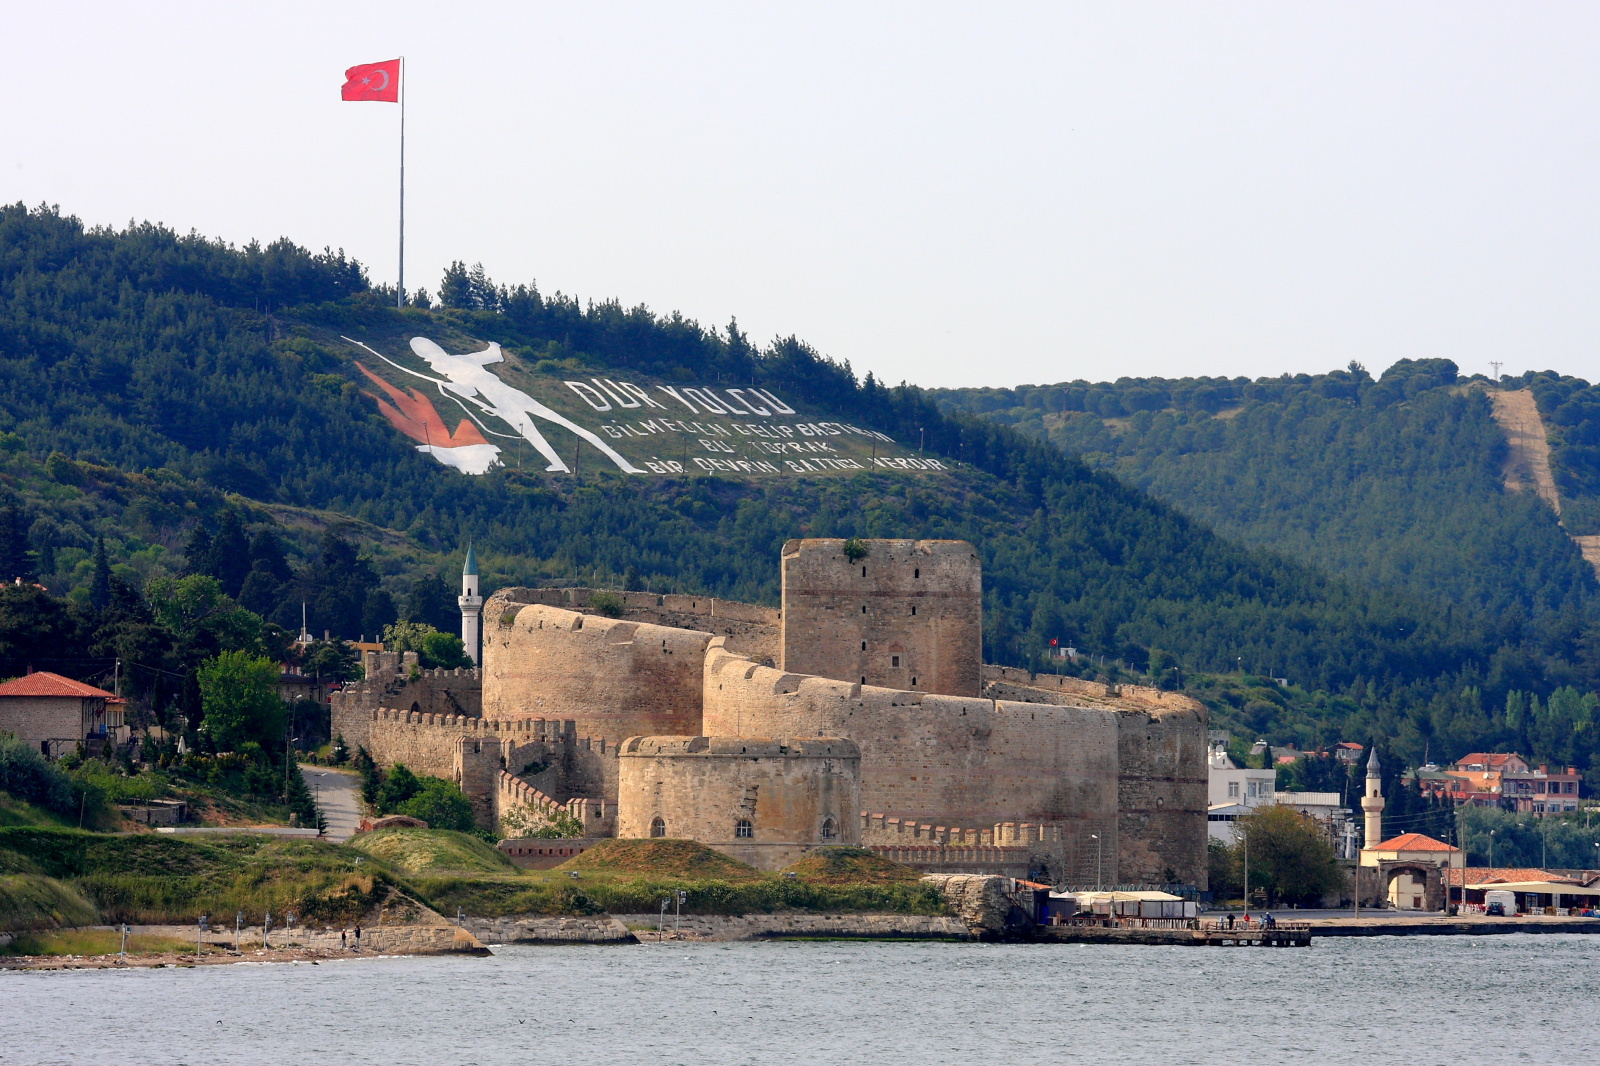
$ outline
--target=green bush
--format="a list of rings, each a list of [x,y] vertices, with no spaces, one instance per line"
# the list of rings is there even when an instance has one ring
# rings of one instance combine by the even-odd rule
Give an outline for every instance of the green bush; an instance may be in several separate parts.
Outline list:
[[[0,734],[0,790],[22,800],[61,814],[75,813],[78,801],[68,776],[31,746],[8,733]]]
[[[474,828],[473,812],[469,801],[455,785],[437,778],[424,778],[422,788],[418,793],[395,808],[394,813],[406,815],[426,821],[431,828],[468,832]]]

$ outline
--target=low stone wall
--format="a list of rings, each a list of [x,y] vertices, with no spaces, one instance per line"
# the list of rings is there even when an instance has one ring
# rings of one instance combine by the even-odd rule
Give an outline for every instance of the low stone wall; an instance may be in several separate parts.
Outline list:
[[[612,916],[584,917],[537,917],[524,916],[500,918],[466,918],[462,926],[485,944],[527,943],[536,944],[631,944],[639,941],[623,922]]]
[[[964,921],[957,917],[890,914],[825,914],[785,911],[776,913],[736,916],[712,915],[684,915],[676,920],[669,912],[664,921],[665,939],[672,939],[678,930],[686,938],[728,941],[793,938],[916,939],[969,940],[978,938]],[[616,915],[641,943],[649,943],[657,939],[658,914]]]

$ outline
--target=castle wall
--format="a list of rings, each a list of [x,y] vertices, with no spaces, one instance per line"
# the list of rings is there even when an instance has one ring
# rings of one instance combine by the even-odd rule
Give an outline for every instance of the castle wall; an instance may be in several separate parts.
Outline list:
[[[1118,867],[1120,882],[1181,883],[1208,888],[1207,832],[1208,774],[1206,755],[1206,716],[1198,706],[1149,714],[1133,710],[1118,714]]]
[[[766,869],[779,869],[815,845],[859,842],[860,752],[855,743],[836,737],[794,738],[695,736],[630,737],[619,750],[620,784],[616,833],[622,837],[649,838],[655,818],[663,820],[665,837],[697,840],[740,860]],[[752,836],[740,839],[735,828],[740,820],[750,821]]]
[[[373,712],[381,708],[393,708],[434,715],[477,717],[482,714],[482,683],[480,671],[474,668],[421,670],[415,653],[368,652],[364,657],[364,680],[343,685],[330,698],[331,736],[343,738],[352,753],[360,746],[372,750],[370,727]]]
[[[621,603],[623,620],[712,633],[727,638],[730,649],[749,655],[755,660],[776,663],[780,655],[780,612],[772,608],[704,596],[574,588],[502,588],[494,596],[499,605],[486,609],[485,617],[495,617],[516,605],[539,604],[586,613],[595,613],[594,597],[604,594],[612,603]]]
[[[848,737],[861,747],[862,809],[907,817],[946,820],[945,824],[987,825],[1020,819],[1070,824],[1069,836],[1114,833],[1117,820],[1117,728],[1114,713],[1096,709],[966,699],[853,684],[760,667],[713,644],[706,661],[704,732],[714,736],[828,735]]]
[[[588,829],[611,831],[617,792],[616,745],[603,739],[576,736],[573,722],[538,719],[504,720],[452,715],[438,715],[384,708],[371,712],[365,727],[369,739],[368,752],[384,770],[401,762],[415,773],[455,781],[472,804],[478,824],[493,829],[505,799],[499,795],[502,770],[513,776],[537,768],[528,787],[557,796],[562,805],[585,799],[591,806],[573,812]]]
[[[548,714],[575,721],[578,733],[618,741],[630,736],[700,732],[703,653],[713,634],[606,617],[540,604],[519,604],[498,593],[489,600],[483,635],[485,670],[483,707],[486,718],[510,719]]]
[[[982,658],[980,564],[971,545],[963,541],[872,540],[861,542],[867,555],[853,561],[845,556],[843,539],[808,539],[787,541],[782,550],[783,613],[781,666],[785,670],[890,688],[971,697],[979,695]]]

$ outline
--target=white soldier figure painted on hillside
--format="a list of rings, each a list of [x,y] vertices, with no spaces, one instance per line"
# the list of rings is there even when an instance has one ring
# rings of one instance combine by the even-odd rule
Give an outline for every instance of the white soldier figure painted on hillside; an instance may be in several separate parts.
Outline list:
[[[405,373],[434,383],[443,395],[503,421],[537,449],[548,461],[547,472],[570,472],[570,468],[535,426],[535,416],[563,426],[602,452],[624,473],[644,473],[594,433],[505,382],[487,369],[487,365],[504,361],[501,346],[493,342],[483,351],[461,355],[450,355],[434,342],[424,337],[415,337],[410,342],[411,349],[444,379],[439,379],[407,369],[357,341],[347,338]],[[489,429],[469,409],[467,413],[487,432],[497,436],[508,436]]]

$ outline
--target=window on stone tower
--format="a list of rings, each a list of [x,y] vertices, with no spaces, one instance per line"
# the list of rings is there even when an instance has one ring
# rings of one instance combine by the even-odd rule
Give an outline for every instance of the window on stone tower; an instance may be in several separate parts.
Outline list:
[[[891,658],[892,661],[891,664],[893,668],[898,668],[900,665],[900,656],[894,654]]]
[[[735,829],[735,837],[741,839],[749,839],[753,837],[753,826],[751,821],[747,819],[741,819],[736,822]]]
[[[650,836],[653,838],[664,838],[666,833],[664,820],[659,817],[655,817],[652,821],[650,827]]]
[[[826,841],[834,839],[837,833],[837,829],[835,821],[830,817],[823,822],[820,835],[822,840]]]

